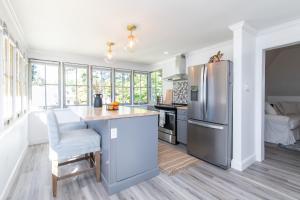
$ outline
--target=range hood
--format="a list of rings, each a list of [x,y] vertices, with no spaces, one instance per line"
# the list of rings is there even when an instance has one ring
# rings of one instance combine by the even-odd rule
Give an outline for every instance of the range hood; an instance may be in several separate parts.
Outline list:
[[[165,78],[167,80],[172,81],[187,80],[186,67],[186,62],[185,55],[182,54],[175,57],[175,65],[174,74]]]

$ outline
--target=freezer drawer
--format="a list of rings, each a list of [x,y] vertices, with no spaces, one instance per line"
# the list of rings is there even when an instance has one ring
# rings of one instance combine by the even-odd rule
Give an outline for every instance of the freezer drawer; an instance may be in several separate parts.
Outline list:
[[[187,145],[188,153],[194,156],[211,163],[226,169],[230,167],[231,154],[231,150],[230,137],[228,130],[228,126],[222,125],[218,125],[204,122],[200,121],[188,120],[188,132]]]

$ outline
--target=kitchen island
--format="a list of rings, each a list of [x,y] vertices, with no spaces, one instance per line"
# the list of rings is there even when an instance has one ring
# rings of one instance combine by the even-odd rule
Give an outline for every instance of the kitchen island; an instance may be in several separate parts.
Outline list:
[[[151,178],[159,174],[157,152],[158,146],[158,113],[154,111],[133,107],[128,107],[120,106],[119,110],[115,111],[108,111],[104,108],[97,108],[86,106],[72,108],[72,111],[88,124],[89,128],[92,128],[98,132],[101,136],[101,147],[102,151],[101,164],[101,180],[110,195],[138,183]]]

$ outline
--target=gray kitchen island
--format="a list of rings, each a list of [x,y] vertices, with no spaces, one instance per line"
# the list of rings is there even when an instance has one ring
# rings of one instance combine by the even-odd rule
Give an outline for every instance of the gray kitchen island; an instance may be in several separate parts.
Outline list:
[[[158,149],[158,113],[154,111],[133,107],[128,107],[120,106],[119,110],[115,111],[108,111],[104,108],[97,108],[86,106],[72,108],[72,111],[88,124],[89,128],[92,128],[98,132],[101,136],[101,147],[102,151],[101,164],[101,180],[110,195],[112,194],[158,175],[159,173],[157,153]]]

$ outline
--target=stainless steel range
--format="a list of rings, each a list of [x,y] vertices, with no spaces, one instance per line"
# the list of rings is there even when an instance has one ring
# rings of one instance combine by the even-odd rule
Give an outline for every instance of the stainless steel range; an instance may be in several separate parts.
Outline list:
[[[159,127],[158,129],[159,131],[158,136],[159,134],[159,139],[163,140],[172,144],[177,144],[177,107],[183,106],[187,106],[187,104],[158,104],[160,105],[155,105],[155,108],[160,112],[159,119]],[[164,115],[164,123],[160,123],[161,121],[161,117],[163,117]]]

